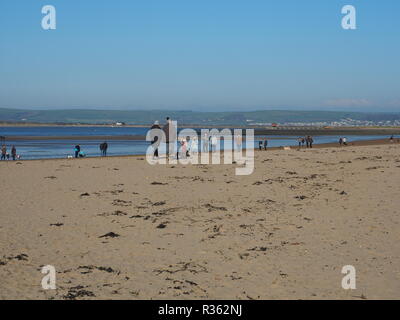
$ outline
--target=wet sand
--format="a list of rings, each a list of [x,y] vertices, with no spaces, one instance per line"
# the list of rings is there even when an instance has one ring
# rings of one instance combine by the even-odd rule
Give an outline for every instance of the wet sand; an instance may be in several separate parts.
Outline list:
[[[0,216],[0,299],[329,299],[399,299],[400,283],[399,205],[400,143],[378,142],[360,142],[346,147],[320,146],[312,149],[270,150],[255,153],[255,172],[249,176],[234,176],[236,165],[184,165],[150,166],[143,157],[121,157],[0,162],[1,211]],[[53,265],[57,272],[57,290],[42,290],[42,265]],[[353,265],[357,271],[357,290],[344,290],[341,286],[343,265]]]

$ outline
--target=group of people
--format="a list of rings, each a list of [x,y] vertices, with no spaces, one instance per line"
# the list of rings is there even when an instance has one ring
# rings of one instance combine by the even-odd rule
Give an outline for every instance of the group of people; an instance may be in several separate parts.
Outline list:
[[[81,147],[78,143],[74,148],[74,154],[75,158],[82,158],[86,157],[86,155],[81,149]],[[107,156],[107,153],[108,145],[106,141],[99,145],[101,156]],[[70,157],[72,158],[72,156],[67,156]]]
[[[151,144],[154,150],[153,158],[159,158],[159,147],[161,142],[165,142],[166,146],[166,154],[168,158],[175,149],[175,147],[173,144],[176,140],[176,128],[175,128],[172,120],[168,117],[166,119],[166,124],[161,128],[159,121],[155,121],[150,129],[155,131],[151,131]],[[189,142],[188,138],[179,137],[177,141],[177,146],[178,148],[176,154],[177,159],[180,158],[185,158],[189,157],[191,153],[198,152],[198,141],[197,137],[192,137]],[[165,137],[165,141],[159,141],[159,136],[156,131],[157,129],[163,131]]]
[[[340,146],[344,145],[346,146],[348,145],[347,140],[347,138],[345,137],[340,137],[339,140],[339,144]]]
[[[84,158],[86,156],[84,152],[81,149],[80,145],[79,144],[74,147],[75,158]]]
[[[175,152],[176,147],[177,147],[176,158],[186,158],[198,152],[201,145],[202,152],[213,152],[217,151],[219,140],[217,136],[206,133],[202,134],[200,142],[197,136],[189,137],[181,137],[177,138],[175,135],[177,129],[173,127],[174,125],[172,120],[168,116],[166,119],[166,124],[161,128],[159,121],[155,121],[151,128],[151,130],[155,129],[162,130],[166,141],[159,141],[159,136],[155,132],[157,131],[151,131],[151,144],[154,150],[153,158],[159,158],[159,148],[161,142],[165,142],[166,146],[166,156],[169,157],[172,152]],[[242,146],[242,138],[240,134],[234,138],[237,150],[241,150]],[[172,145],[177,142],[177,146]]]
[[[169,157],[172,152],[175,152],[176,147],[177,147],[176,158],[186,158],[198,152],[201,146],[202,152],[216,152],[218,148],[219,140],[216,135],[210,135],[207,133],[202,134],[200,142],[197,136],[193,136],[188,139],[188,137],[181,137],[177,138],[175,135],[177,130],[174,126],[173,122],[168,116],[166,119],[166,124],[161,128],[159,121],[155,121],[151,128],[151,130],[155,129],[162,130],[165,137],[165,141],[159,141],[159,136],[155,132],[157,131],[151,131],[151,144],[154,150],[153,158],[159,158],[159,147],[161,142],[165,142],[166,146],[166,156]],[[234,138],[235,147],[237,151],[242,150],[242,136],[237,134]],[[267,142],[264,138],[264,145],[267,146]],[[178,146],[172,145],[177,142]]]
[[[259,141],[259,150],[263,150],[261,149],[267,150],[268,142],[266,138],[263,138],[265,139]]]
[[[6,145],[2,145],[1,152],[1,160],[9,160],[10,158],[10,153],[7,152],[7,148]],[[19,154],[18,156],[17,154],[16,147],[13,145],[11,149],[11,156],[12,160],[15,160],[20,158]]]
[[[312,148],[313,146],[314,141],[312,136],[309,135],[305,137],[300,137],[296,140],[298,140],[298,143],[299,149],[305,145],[306,145],[306,148]]]

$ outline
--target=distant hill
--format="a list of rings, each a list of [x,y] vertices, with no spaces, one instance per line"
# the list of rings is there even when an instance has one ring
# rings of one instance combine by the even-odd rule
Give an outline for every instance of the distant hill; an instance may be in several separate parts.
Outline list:
[[[127,124],[138,125],[147,125],[152,124],[156,119],[163,123],[167,115],[181,124],[216,125],[244,125],[274,123],[301,123],[341,121],[343,119],[350,118],[354,120],[369,121],[389,121],[400,120],[400,113],[380,113],[346,112],[320,111],[301,111],[271,110],[244,112],[204,112],[182,111],[154,110],[145,111],[133,110],[103,110],[81,109],[57,110],[33,110],[11,109],[0,108],[0,122],[23,122],[71,124],[111,124],[117,122],[123,122]]]

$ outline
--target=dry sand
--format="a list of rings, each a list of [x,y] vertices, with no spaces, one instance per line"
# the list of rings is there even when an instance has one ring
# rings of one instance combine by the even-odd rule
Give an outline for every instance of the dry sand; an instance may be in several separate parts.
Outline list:
[[[255,172],[249,176],[234,176],[235,165],[185,165],[151,166],[141,157],[130,157],[0,162],[1,211],[0,216],[0,299],[337,299],[400,299],[400,261],[399,212],[400,144],[302,150],[256,152]],[[53,265],[57,271],[57,290],[42,290],[42,265]],[[357,271],[357,290],[344,290],[341,286],[343,265],[353,265]]]

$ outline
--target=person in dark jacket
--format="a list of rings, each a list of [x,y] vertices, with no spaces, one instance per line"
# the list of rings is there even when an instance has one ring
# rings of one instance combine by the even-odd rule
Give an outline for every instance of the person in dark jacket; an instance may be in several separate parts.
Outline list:
[[[74,149],[75,154],[75,158],[78,158],[80,150],[80,145],[76,145]]]
[[[309,146],[309,148],[312,148],[313,144],[313,142],[314,142],[312,137],[310,136],[307,137],[307,142]]]
[[[15,146],[12,146],[11,153],[12,159],[15,160],[16,160],[16,155],[17,157],[16,150]]]
[[[153,132],[151,135],[152,141],[151,139],[151,144],[154,150],[153,158],[157,158],[159,157],[159,153],[158,149],[161,141],[160,140],[156,132]],[[155,129],[156,130],[161,130],[161,128],[158,121],[155,121],[151,128],[150,128],[151,130]]]
[[[163,130],[165,134],[166,144],[166,152],[167,158],[169,157],[171,153],[173,154],[175,149],[176,143],[176,129],[172,121],[169,117],[166,118],[167,122],[164,126]]]
[[[100,144],[101,155],[103,156],[107,156],[107,150],[108,146],[107,142],[102,142],[104,143]]]
[[[267,150],[268,142],[268,141],[265,137],[264,139],[264,150]]]

